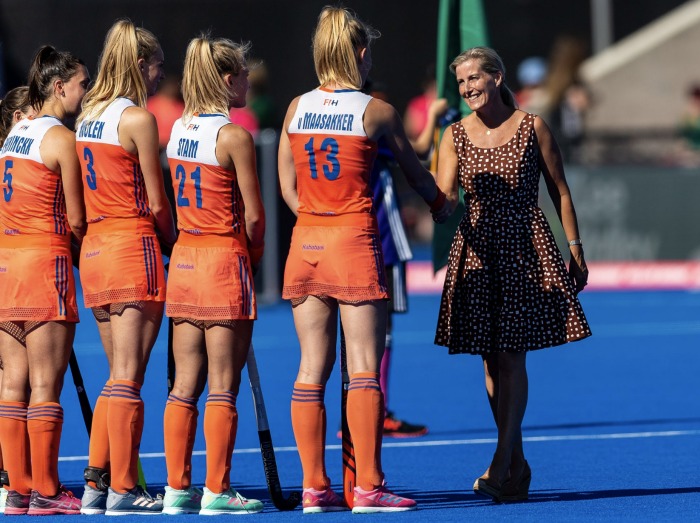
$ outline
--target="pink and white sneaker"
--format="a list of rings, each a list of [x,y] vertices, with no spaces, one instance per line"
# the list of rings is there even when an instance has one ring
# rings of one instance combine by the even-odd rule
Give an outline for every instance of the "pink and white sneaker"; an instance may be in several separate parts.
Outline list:
[[[303,490],[302,504],[303,508],[303,514],[342,511],[350,510],[343,499],[339,496],[330,488],[323,490],[317,490],[313,488],[308,488]]]
[[[13,490],[8,490],[4,514],[7,515],[20,515],[27,514],[29,506],[30,498],[30,494],[22,494]]]
[[[396,495],[389,491],[386,487],[386,483],[373,490],[366,491],[357,485],[354,489],[354,505],[352,511],[354,513],[398,512],[414,510],[417,508],[417,504],[414,500]]]
[[[80,514],[81,504],[80,499],[74,497],[72,493],[60,485],[56,496],[45,496],[35,490],[32,490],[29,502],[28,515],[75,515]]]

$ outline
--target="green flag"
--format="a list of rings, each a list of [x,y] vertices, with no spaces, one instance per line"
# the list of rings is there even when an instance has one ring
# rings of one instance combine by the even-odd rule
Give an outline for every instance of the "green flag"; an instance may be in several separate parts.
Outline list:
[[[458,54],[471,47],[487,45],[487,33],[484,12],[481,0],[441,0],[439,8],[436,71],[437,98],[445,97],[449,102],[451,107],[458,108],[462,115],[468,114],[469,110],[459,95],[457,86],[454,76],[449,69],[450,64]],[[432,255],[433,267],[436,272],[447,264],[450,246],[465,209],[460,188],[460,201],[454,213],[445,224],[435,224],[432,243]]]

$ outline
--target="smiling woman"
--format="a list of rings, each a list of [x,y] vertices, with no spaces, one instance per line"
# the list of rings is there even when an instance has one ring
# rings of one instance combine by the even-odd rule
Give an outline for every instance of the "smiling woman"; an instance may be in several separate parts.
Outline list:
[[[576,294],[585,287],[588,275],[571,195],[565,179],[559,150],[548,128],[541,118],[516,109],[512,94],[505,83],[505,69],[499,56],[491,48],[477,47],[463,52],[452,63],[460,94],[473,112],[447,129],[439,146],[438,183],[454,206],[457,202],[459,184],[464,190],[466,211],[453,240],[442,297],[435,343],[448,347],[451,354],[462,353],[480,354],[483,360],[487,392],[498,430],[498,446],[486,473],[475,481],[474,490],[497,501],[527,500],[531,473],[523,451],[521,426],[527,402],[528,385],[525,358],[528,351],[588,338],[590,331]],[[546,219],[537,205],[540,172],[544,175],[550,197],[558,210],[570,246],[572,257],[568,274]]]

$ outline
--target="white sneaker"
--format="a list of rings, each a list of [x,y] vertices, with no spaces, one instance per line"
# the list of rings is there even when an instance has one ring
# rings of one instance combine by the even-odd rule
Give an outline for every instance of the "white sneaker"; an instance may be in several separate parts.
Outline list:
[[[0,487],[0,514],[4,514],[8,493],[8,492],[4,487]]]

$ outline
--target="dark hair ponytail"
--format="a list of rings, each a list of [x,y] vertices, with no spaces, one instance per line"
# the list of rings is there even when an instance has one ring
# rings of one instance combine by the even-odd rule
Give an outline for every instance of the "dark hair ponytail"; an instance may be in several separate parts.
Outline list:
[[[38,50],[32,62],[28,77],[28,83],[29,91],[28,96],[29,104],[38,111],[52,94],[53,90],[53,82],[57,79],[67,82],[75,75],[80,66],[84,65],[83,61],[75,57],[69,52],[56,50],[53,46],[45,45]]]

